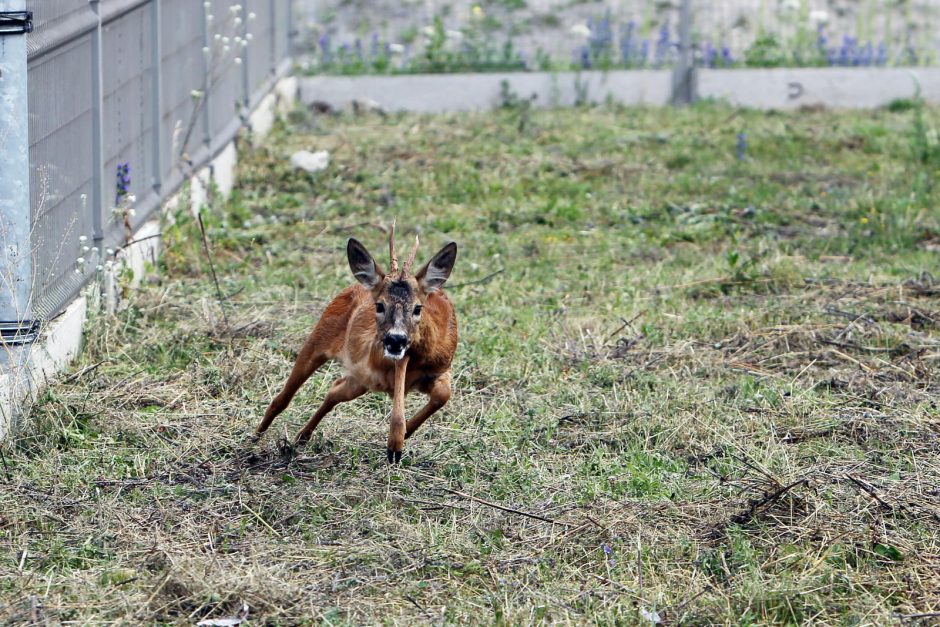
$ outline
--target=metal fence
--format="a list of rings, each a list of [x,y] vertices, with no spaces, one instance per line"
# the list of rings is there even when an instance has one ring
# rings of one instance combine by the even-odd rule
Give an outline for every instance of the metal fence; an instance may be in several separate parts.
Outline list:
[[[33,13],[34,30],[27,36],[32,273],[32,317],[48,321],[72,300],[106,257],[105,250],[126,244],[128,233],[149,218],[168,194],[178,188],[186,174],[213,156],[235,136],[247,111],[263,97],[287,63],[292,8],[290,0],[210,0],[27,0],[25,7]]]

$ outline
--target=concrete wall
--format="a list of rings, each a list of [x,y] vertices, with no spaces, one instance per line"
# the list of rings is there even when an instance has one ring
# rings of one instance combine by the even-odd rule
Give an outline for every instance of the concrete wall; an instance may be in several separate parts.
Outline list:
[[[722,99],[733,105],[761,109],[794,109],[806,106],[822,106],[828,108],[874,108],[883,106],[899,98],[914,98],[919,82],[924,100],[933,104],[940,104],[940,68],[774,68],[770,69],[735,69],[723,70],[701,69],[696,72],[698,98]]]
[[[609,98],[627,105],[666,105],[671,101],[672,73],[668,70],[624,71],[571,73],[550,73],[546,72],[377,76],[321,76],[300,78],[300,100],[307,104],[320,100],[338,108],[344,107],[353,100],[373,100],[386,111],[412,111],[430,113],[492,109],[501,103],[501,83],[506,80],[511,91],[520,98],[534,97],[534,106],[571,106],[584,96],[588,102],[600,103]]]
[[[372,76],[318,76],[298,79],[301,101],[308,105],[315,101],[325,102],[336,108],[346,108],[353,100],[372,101],[387,111],[408,111],[431,113],[493,109],[502,103],[502,82],[506,80],[512,93],[521,98],[535,97],[533,104],[541,107],[572,106],[585,94],[588,102],[599,103],[609,99],[627,105],[668,105],[671,99],[672,75],[670,70],[624,70],[607,72],[592,71],[580,73],[508,73]],[[821,106],[828,108],[876,108],[902,98],[914,98],[919,84],[922,97],[931,104],[940,104],[940,68],[773,68],[769,69],[697,69],[694,77],[697,98],[723,100],[732,105],[766,110]]]

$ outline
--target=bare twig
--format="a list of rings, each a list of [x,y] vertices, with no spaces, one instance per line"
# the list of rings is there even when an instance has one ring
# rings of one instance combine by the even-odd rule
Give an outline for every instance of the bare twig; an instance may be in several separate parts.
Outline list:
[[[64,379],[64,382],[68,384],[73,383],[79,379],[86,374],[95,370],[103,364],[106,363],[106,359],[90,365],[83,368],[80,371],[69,376]]]
[[[6,478],[7,482],[11,482],[12,480],[11,474],[4,454],[2,448],[0,448],[0,461],[2,461],[2,464]]]
[[[802,478],[788,485],[781,487],[773,492],[768,494],[761,498],[751,502],[751,503],[746,511],[731,517],[731,522],[741,525],[748,523],[756,514],[759,509],[775,502],[781,498],[787,493],[797,486],[805,483],[807,478]]]
[[[472,285],[480,284],[484,284],[488,282],[500,274],[504,273],[506,268],[501,268],[494,272],[479,279],[458,284],[448,286],[449,289],[456,289]]]
[[[118,248],[118,250],[123,250],[135,244],[136,244],[153,239],[161,238],[163,232],[151,235],[137,239],[130,240]]]
[[[442,487],[445,491],[492,508],[548,523],[555,525],[568,526],[573,526],[568,523],[558,521],[535,514],[530,513],[519,510],[488,501],[463,492],[446,487]]]
[[[896,614],[896,617],[903,620],[926,618],[933,618],[940,617],[940,610],[935,612],[929,612],[906,614]]]
[[[893,511],[895,508],[891,505],[882,499],[875,489],[870,485],[860,479],[848,474],[846,476],[852,483],[856,485],[873,498],[880,504],[888,509]]]
[[[226,328],[230,327],[226,312],[225,305],[225,301],[215,270],[207,235],[202,217],[201,212],[197,214],[197,218],[200,228],[202,241],[209,265],[211,274],[216,290],[223,318]]]

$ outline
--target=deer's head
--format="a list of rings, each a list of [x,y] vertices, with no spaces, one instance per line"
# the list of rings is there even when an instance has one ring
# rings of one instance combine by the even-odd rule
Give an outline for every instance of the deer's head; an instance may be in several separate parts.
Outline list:
[[[375,307],[377,338],[383,345],[385,358],[397,361],[403,359],[409,348],[420,339],[422,310],[429,295],[441,288],[448,278],[456,261],[457,247],[453,242],[446,245],[423,266],[412,275],[411,269],[418,247],[418,238],[404,266],[399,269],[394,240],[394,224],[390,233],[390,271],[386,274],[363,245],[353,237],[348,241],[347,256],[351,271],[357,280],[371,291]]]

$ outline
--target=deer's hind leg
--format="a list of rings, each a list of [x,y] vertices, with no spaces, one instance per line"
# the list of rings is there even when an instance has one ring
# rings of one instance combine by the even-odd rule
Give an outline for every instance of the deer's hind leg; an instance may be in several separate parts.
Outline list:
[[[427,403],[407,422],[405,438],[407,438],[413,435],[429,417],[439,410],[450,400],[451,394],[451,374],[449,371],[436,378],[428,391],[429,397]]]
[[[296,393],[315,371],[325,363],[329,358],[321,352],[313,355],[306,354],[303,349],[298,357],[288,378],[281,392],[272,400],[256,430],[256,434],[260,435],[265,432],[276,417],[287,408]]]
[[[337,355],[342,348],[346,328],[352,310],[356,301],[356,292],[350,288],[339,294],[327,307],[299,353],[292,370],[281,392],[272,400],[256,430],[256,434],[260,435],[266,431],[274,419],[287,408],[296,393],[315,371],[330,359]]]
[[[350,377],[344,377],[335,381],[321,405],[296,437],[295,444],[301,444],[307,441],[324,416],[332,410],[337,404],[353,400],[364,394],[368,389]]]

